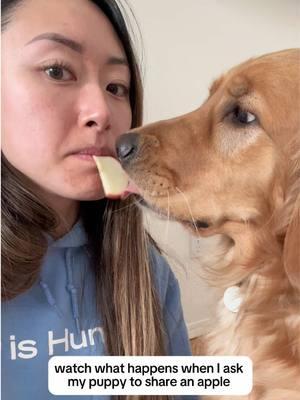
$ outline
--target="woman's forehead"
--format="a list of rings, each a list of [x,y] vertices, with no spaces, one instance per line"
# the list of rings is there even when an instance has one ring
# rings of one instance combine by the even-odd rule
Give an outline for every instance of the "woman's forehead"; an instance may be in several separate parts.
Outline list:
[[[44,42],[51,40],[72,46],[76,50],[82,50],[96,52],[108,49],[115,58],[126,59],[123,48],[120,41],[109,20],[97,6],[88,0],[24,0],[16,10],[12,16],[11,21],[5,34],[9,35],[14,41],[14,46],[25,46],[29,43],[33,43],[39,39],[39,45]]]

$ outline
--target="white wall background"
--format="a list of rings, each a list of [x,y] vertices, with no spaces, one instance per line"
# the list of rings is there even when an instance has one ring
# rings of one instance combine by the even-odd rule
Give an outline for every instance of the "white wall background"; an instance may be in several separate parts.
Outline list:
[[[300,47],[300,0],[127,0],[131,7],[139,25],[143,40],[143,45],[138,45],[140,55],[143,59],[145,94],[145,123],[176,116],[197,108],[207,96],[209,87],[213,80],[232,66],[251,57],[287,48]],[[172,221],[167,228],[166,223],[147,213],[147,222],[154,237],[169,253],[169,261],[180,281],[184,311],[191,337],[201,333],[205,330],[204,321],[208,319],[220,294],[218,291],[209,289],[197,274],[201,266],[201,261],[191,258],[191,237],[177,224]],[[209,247],[212,241],[203,240],[200,246]]]

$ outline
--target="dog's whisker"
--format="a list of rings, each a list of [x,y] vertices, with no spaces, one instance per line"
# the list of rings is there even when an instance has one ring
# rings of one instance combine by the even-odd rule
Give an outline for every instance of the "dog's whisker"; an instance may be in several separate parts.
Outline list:
[[[165,245],[169,244],[168,243],[169,233],[169,229],[170,213],[170,200],[169,191],[167,191],[168,199],[167,216],[166,226],[165,233]]]
[[[132,203],[126,206],[119,208],[118,209],[113,211],[113,213],[119,212],[124,210],[125,209],[130,208],[134,206],[136,206],[140,203],[141,203],[143,199],[142,198],[138,200],[136,200]]]
[[[188,210],[192,220],[192,222],[197,233],[199,233],[196,223],[195,218],[193,216],[191,208],[187,198],[183,191],[182,191],[177,187],[174,188],[181,194],[185,201],[185,202],[187,205]]]

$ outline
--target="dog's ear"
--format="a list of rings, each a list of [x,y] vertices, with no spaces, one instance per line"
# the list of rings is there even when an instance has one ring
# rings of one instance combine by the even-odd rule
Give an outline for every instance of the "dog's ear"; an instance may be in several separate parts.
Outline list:
[[[300,292],[300,194],[298,194],[294,207],[291,218],[288,225],[284,243],[284,267],[288,277],[291,284],[296,290]]]

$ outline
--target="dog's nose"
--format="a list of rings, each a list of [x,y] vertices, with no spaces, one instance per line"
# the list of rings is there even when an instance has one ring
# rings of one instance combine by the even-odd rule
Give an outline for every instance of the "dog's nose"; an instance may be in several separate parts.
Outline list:
[[[119,137],[116,143],[116,149],[118,157],[121,163],[127,163],[133,160],[135,157],[138,151],[139,139],[139,135],[135,133],[125,133]]]

